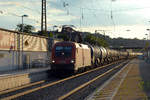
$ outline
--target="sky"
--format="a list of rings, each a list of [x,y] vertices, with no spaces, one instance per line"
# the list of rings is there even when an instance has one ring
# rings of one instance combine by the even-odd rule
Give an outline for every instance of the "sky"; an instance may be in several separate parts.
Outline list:
[[[49,30],[53,30],[53,26],[72,25],[76,26],[76,30],[78,30],[84,32],[90,32],[94,33],[96,29],[100,34],[104,34],[102,30],[104,30],[105,34],[113,38],[121,37],[126,38],[136,38],[140,39],[147,38],[146,34],[150,33],[146,30],[150,28],[150,0],[47,0],[47,29]],[[24,23],[27,24],[32,25],[34,26],[36,30],[34,31],[40,30],[41,24],[41,0],[0,0],[0,28],[2,28],[11,30],[15,30],[17,24],[21,24],[21,16],[25,14],[29,16],[25,18],[24,19]]]

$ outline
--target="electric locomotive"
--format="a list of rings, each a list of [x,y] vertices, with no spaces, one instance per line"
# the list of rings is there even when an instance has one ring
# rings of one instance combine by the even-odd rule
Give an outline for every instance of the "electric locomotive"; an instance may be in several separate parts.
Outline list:
[[[75,72],[82,68],[86,66],[91,66],[91,48],[87,45],[82,44],[73,42],[65,41],[63,42],[58,42],[54,45],[52,49],[52,53],[51,58],[52,56],[51,65],[51,70],[56,71],[67,71],[71,72],[69,71]]]

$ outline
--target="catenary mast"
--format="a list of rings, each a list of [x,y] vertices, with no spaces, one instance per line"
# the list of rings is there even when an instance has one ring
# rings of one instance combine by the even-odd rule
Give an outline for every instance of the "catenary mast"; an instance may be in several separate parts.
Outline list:
[[[46,0],[42,0],[42,5],[41,18],[41,30],[42,34],[47,32],[47,22],[46,18],[47,20],[46,13]]]

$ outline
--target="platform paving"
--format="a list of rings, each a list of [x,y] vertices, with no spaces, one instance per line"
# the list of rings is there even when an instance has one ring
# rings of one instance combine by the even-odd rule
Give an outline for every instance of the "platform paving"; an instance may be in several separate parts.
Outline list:
[[[2,91],[6,91],[5,90],[17,87],[31,83],[37,81],[43,80],[48,78],[48,70],[50,70],[50,68],[46,68],[47,67],[43,68],[34,68],[30,69],[18,70],[13,71],[1,72],[0,75],[0,92]]]
[[[22,74],[29,73],[33,73],[42,71],[49,70],[51,68],[49,67],[45,67],[41,68],[37,68],[23,69],[15,70],[5,71],[1,71],[0,73],[0,77],[14,75]]]
[[[135,59],[131,61],[126,66],[110,79],[103,85],[96,90],[88,99],[89,100],[150,100],[150,64],[147,63],[143,60],[137,59]]]

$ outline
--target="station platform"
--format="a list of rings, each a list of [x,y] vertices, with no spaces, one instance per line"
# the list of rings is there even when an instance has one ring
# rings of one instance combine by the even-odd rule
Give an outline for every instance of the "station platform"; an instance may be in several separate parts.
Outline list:
[[[0,73],[0,77],[3,77],[13,75],[23,74],[28,73],[35,73],[41,71],[49,70],[51,68],[47,67],[42,67],[44,68],[37,68],[23,69],[18,70],[6,71],[1,71]]]
[[[92,94],[85,100],[150,100],[150,64],[147,63],[143,60],[137,59],[133,59],[135,60],[132,60],[122,69],[111,78],[107,81]]]
[[[0,91],[2,91],[13,88],[21,86],[27,84],[37,81],[43,80],[48,78],[48,72],[50,69],[50,67],[45,67],[41,68],[34,68],[18,70],[10,71],[0,72]]]

